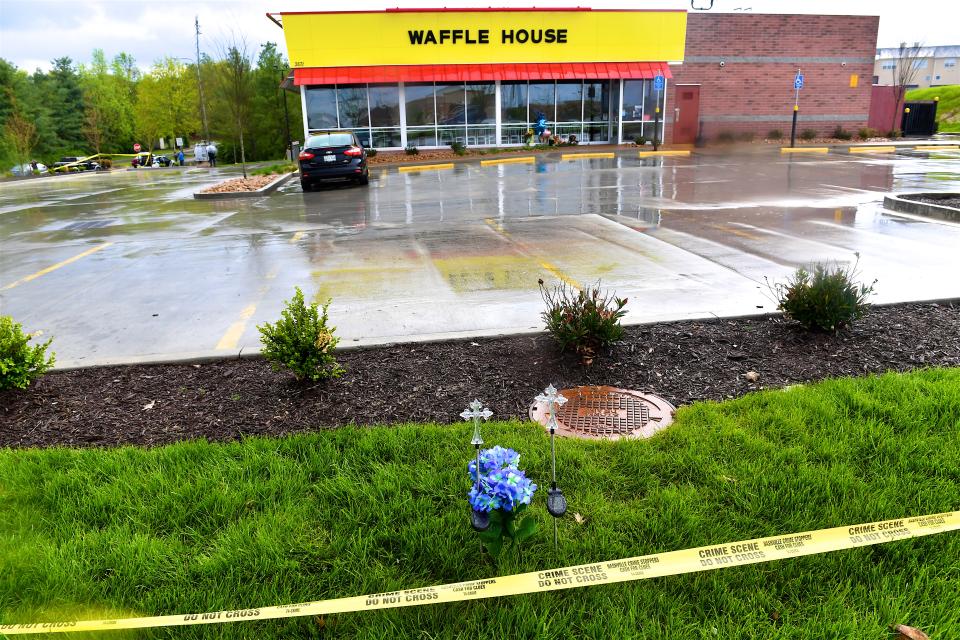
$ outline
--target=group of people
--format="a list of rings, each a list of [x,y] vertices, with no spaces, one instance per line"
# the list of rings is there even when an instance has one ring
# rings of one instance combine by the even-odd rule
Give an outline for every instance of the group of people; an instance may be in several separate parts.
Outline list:
[[[216,167],[217,149],[213,143],[208,143],[200,142],[195,146],[194,153],[195,158],[198,163],[206,161],[213,167]]]
[[[197,162],[209,162],[211,167],[216,166],[217,150],[216,146],[212,143],[208,144],[201,142],[196,145],[194,151],[194,157]],[[173,164],[180,166],[186,166],[184,150],[177,146],[176,151],[172,158]],[[142,156],[151,157],[151,154],[144,153],[135,155],[130,164],[135,168],[141,166],[146,166],[146,159]],[[152,166],[160,166],[157,156],[153,156],[153,161]]]

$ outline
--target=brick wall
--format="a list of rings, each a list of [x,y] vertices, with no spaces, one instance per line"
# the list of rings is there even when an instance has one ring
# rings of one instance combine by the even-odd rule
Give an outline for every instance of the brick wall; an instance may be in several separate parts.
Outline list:
[[[851,132],[867,125],[870,108],[872,76],[879,18],[875,16],[842,16],[747,14],[717,14],[690,12],[688,16],[685,61],[682,65],[670,67],[674,77],[668,88],[666,141],[670,142],[677,84],[700,84],[700,134],[708,140],[723,132],[738,133],[748,132],[762,138],[775,128],[789,137],[794,99],[793,80],[799,66],[805,77],[805,86],[800,92],[798,130],[813,129],[822,135],[831,132],[839,125]],[[850,88],[851,74],[858,74],[858,87]]]

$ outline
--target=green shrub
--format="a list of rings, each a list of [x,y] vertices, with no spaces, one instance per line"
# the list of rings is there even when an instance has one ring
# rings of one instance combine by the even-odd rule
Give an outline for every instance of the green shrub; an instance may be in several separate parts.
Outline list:
[[[819,263],[814,266],[812,274],[801,266],[786,283],[776,283],[772,288],[778,303],[778,309],[783,311],[786,316],[798,322],[807,329],[834,332],[866,314],[870,304],[866,301],[873,291],[876,280],[869,285],[856,282],[856,266],[831,268]]]
[[[33,335],[23,333],[21,325],[8,316],[0,316],[0,390],[16,388],[25,389],[35,380],[42,376],[56,362],[53,353],[48,359],[45,354],[52,340],[32,346],[27,346]]]
[[[842,126],[838,125],[832,133],[832,137],[839,140],[850,140],[852,137],[852,133],[844,129]]]
[[[378,153],[377,149],[366,149],[366,154],[368,158],[371,158],[376,157],[377,153]]]
[[[408,155],[418,155],[419,151],[417,147],[413,145],[408,145],[405,149],[405,153]]]
[[[774,140],[778,141],[783,139],[784,135],[781,129],[771,129],[767,135],[767,139]]]
[[[450,144],[450,148],[458,155],[461,156],[466,153],[466,148],[463,142],[455,141]]]
[[[540,292],[547,308],[541,315],[548,330],[564,350],[571,348],[581,357],[583,363],[589,365],[596,355],[598,349],[608,347],[622,338],[623,329],[618,320],[627,313],[623,310],[628,300],[611,294],[601,294],[599,281],[595,287],[589,286],[582,290],[563,284],[548,289],[539,279]]]
[[[811,129],[804,129],[800,134],[800,138],[805,141],[809,141],[817,138],[818,134],[817,130]]]
[[[873,128],[867,127],[859,128],[858,135],[859,140],[866,140],[877,137],[879,136],[879,132]]]
[[[731,143],[735,141],[736,137],[734,133],[729,131],[722,131],[716,136],[716,141],[720,143]]]
[[[265,323],[257,327],[261,335],[262,353],[276,371],[285,367],[290,369],[300,381],[316,381],[339,377],[346,371],[336,361],[333,352],[339,341],[334,335],[335,327],[327,327],[329,300],[322,305],[322,316],[318,311],[318,303],[305,304],[302,291],[297,287],[293,299],[285,302],[286,306],[276,324]]]
[[[899,129],[894,129],[887,132],[885,137],[892,139],[897,139],[901,137],[902,133]]]
[[[634,141],[637,146],[645,146],[647,142],[647,140],[645,136],[640,135],[640,136],[635,136]]]

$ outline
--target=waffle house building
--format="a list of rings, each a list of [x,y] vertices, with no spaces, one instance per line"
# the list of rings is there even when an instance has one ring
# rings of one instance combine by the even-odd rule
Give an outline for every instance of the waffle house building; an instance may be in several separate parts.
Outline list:
[[[293,73],[291,81],[302,97],[304,136],[320,130],[350,129],[372,148],[445,147],[455,142],[470,146],[522,145],[541,113],[551,134],[583,143],[613,143],[641,136],[653,139],[658,100],[663,115],[667,91],[653,89],[656,75],[671,80],[671,64],[683,61],[686,20],[685,11],[549,10],[474,9],[468,10],[394,10],[371,12],[319,12],[269,14],[283,28]]]
[[[799,69],[806,79],[799,95],[799,131],[812,129],[822,136],[839,127],[854,132],[868,124],[878,23],[877,16],[767,14],[629,10],[574,9],[399,9],[370,12],[315,12],[267,14],[283,28],[293,72],[285,85],[301,94],[304,133],[335,129],[354,130],[366,146],[384,149],[446,147],[457,141],[467,146],[523,145],[541,113],[551,134],[583,143],[623,143],[642,137],[677,144],[735,136],[765,137],[774,130],[789,136],[796,92],[793,84]],[[662,76],[664,89],[657,91],[655,77]]]

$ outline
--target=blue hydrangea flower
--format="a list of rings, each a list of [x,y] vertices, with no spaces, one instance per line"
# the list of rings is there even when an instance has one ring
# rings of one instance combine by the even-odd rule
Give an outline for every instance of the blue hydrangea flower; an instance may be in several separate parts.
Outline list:
[[[514,511],[519,505],[529,505],[537,486],[525,476],[525,472],[518,469],[519,454],[511,449],[496,446],[480,452],[480,477],[478,486],[477,479],[477,464],[475,459],[467,466],[473,485],[468,495],[473,510],[485,512],[498,509],[508,512]]]

